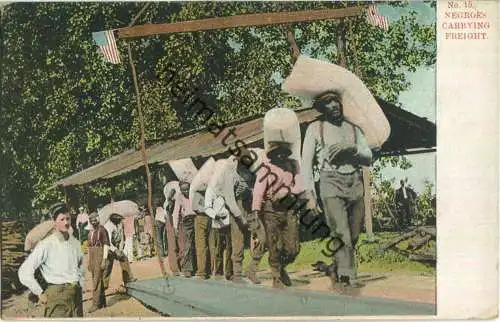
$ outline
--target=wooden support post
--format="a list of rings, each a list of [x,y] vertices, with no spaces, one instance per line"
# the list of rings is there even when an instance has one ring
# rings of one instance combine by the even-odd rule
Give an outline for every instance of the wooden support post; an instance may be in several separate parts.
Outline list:
[[[288,41],[290,44],[291,48],[292,64],[296,64],[295,63],[298,58],[300,54],[300,49],[299,49],[295,39],[292,26],[287,26],[286,33],[286,37]]]
[[[371,175],[369,167],[363,167],[363,172],[364,194],[365,216],[365,228],[367,236],[368,241],[374,241],[375,239],[373,232],[373,222],[372,207],[371,184]]]
[[[168,279],[166,271],[164,265],[163,260],[159,251],[159,247],[157,237],[157,232],[156,223],[154,219],[154,214],[152,204],[152,182],[151,175],[148,163],[145,144],[145,133],[144,118],[143,114],[140,100],[140,96],[135,67],[133,60],[131,47],[129,42],[127,45],[128,49],[129,62],[132,70],[132,74],[136,93],[136,98],[139,118],[140,126],[140,131],[141,155],[144,166],[146,171],[148,190],[148,206],[149,212],[152,217],[152,223],[153,229],[152,233],[153,237],[155,250],[162,274],[165,279]]]
[[[287,12],[263,13],[231,16],[197,20],[180,22],[167,24],[148,24],[122,28],[116,30],[118,38],[125,38],[142,37],[152,35],[174,33],[199,31],[254,26],[275,25],[331,19],[335,19],[360,15],[364,7],[360,6],[351,7],[336,9],[327,9],[303,11]]]

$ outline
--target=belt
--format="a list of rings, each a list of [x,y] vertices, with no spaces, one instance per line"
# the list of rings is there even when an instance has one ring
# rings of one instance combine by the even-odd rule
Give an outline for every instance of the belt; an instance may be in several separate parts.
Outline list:
[[[48,283],[47,282],[48,286],[67,286],[76,287],[74,288],[79,287],[79,283],[77,282],[71,282],[67,283],[63,283],[59,284]]]

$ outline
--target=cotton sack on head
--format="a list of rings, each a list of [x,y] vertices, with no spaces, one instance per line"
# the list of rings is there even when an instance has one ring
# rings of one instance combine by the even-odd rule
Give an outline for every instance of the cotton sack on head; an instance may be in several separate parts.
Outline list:
[[[318,60],[301,55],[295,64],[290,74],[285,80],[283,84],[283,91],[301,98],[307,101],[312,101],[319,96],[327,92],[332,91],[338,92],[342,98],[343,113],[347,120],[355,124],[361,129],[365,136],[370,147],[375,148],[381,147],[390,135],[390,125],[384,113],[372,94],[362,81],[356,75],[344,68],[335,64]]]
[[[288,108],[273,108],[266,113],[264,119],[264,145],[266,154],[271,150],[271,146],[279,142],[289,143],[292,153],[290,158],[299,161],[301,160],[301,138],[299,121],[295,112]]]

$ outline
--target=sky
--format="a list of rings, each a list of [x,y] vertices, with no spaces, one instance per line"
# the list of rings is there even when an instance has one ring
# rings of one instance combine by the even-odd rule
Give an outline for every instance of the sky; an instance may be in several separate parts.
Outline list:
[[[410,89],[400,94],[399,101],[404,109],[422,117],[426,117],[431,122],[436,122],[436,69],[434,65],[432,68],[422,68],[413,73],[407,73],[407,78],[412,83]],[[399,180],[407,177],[409,182],[418,193],[422,192],[424,187],[424,181],[428,180],[435,185],[436,179],[436,152],[406,156],[414,167],[404,171],[390,167],[383,170],[382,173],[385,177],[390,178],[394,177],[396,180],[394,186],[395,188],[399,187]],[[436,21],[435,10],[422,2],[412,2],[411,9],[418,13],[418,19],[420,23],[430,24]],[[377,5],[378,13],[387,16],[389,24],[393,21],[397,19],[403,14],[408,14],[408,8],[396,8],[385,5]]]

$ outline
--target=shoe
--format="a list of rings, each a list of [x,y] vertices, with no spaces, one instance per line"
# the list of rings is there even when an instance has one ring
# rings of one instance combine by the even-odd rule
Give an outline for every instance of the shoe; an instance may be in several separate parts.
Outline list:
[[[193,278],[193,279],[198,280],[204,280],[208,279],[208,277],[204,275],[195,275]]]
[[[291,286],[292,284],[292,282],[285,268],[281,268],[280,271],[280,280],[283,284],[283,285],[287,286]]]
[[[191,272],[184,272],[184,274],[183,274],[185,278],[191,278],[193,276]]]
[[[247,273],[247,278],[254,284],[261,284],[261,282],[257,277],[256,272],[253,270],[249,270]]]
[[[273,280],[272,284],[272,288],[279,289],[285,288],[284,287],[280,279],[281,278],[274,277]]]

